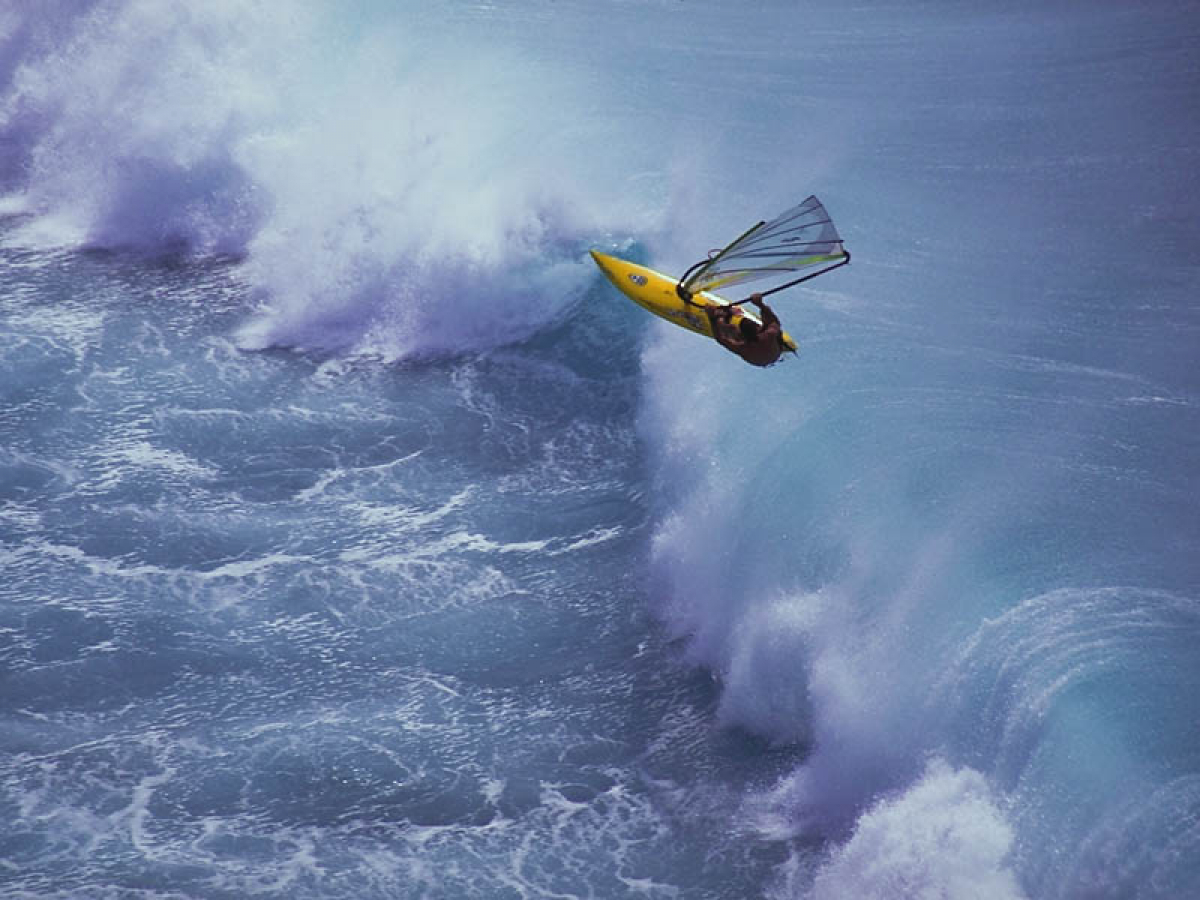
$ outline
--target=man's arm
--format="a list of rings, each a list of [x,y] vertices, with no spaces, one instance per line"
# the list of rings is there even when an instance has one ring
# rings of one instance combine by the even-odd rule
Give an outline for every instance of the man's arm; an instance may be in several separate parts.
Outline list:
[[[780,321],[774,312],[762,299],[762,294],[756,293],[746,299],[758,308],[764,329],[773,325],[779,325]]]
[[[735,327],[726,319],[715,321],[713,329],[715,339],[723,345],[731,349],[738,348],[745,346],[746,342],[739,329]]]
[[[731,324],[732,310],[729,306],[715,306],[709,305],[706,309],[714,339],[728,349],[736,350],[746,344],[739,330]]]

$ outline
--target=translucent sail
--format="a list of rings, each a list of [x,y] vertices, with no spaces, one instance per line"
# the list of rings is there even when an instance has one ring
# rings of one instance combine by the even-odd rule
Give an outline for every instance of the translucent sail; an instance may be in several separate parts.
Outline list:
[[[815,196],[810,197],[769,222],[760,222],[728,246],[692,268],[684,277],[682,288],[690,293],[727,287],[769,277],[784,276],[827,263],[843,261],[848,257],[840,237],[825,208]]]

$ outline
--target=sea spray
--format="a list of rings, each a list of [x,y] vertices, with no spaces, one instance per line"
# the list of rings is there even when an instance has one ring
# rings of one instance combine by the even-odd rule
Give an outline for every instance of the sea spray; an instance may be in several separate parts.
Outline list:
[[[312,26],[299,13],[276,25],[262,7],[236,2],[212,3],[202,12],[149,2],[107,3],[61,13],[62,34],[56,44],[26,46],[5,103],[4,134],[21,164],[6,178],[20,187],[26,211],[36,218],[18,238],[154,252],[241,253],[268,207],[239,158],[240,142],[273,130],[286,117],[285,96],[297,77],[297,62],[284,48],[302,45]]]
[[[20,242],[121,249],[154,255],[230,255],[247,260],[240,274],[254,290],[260,309],[238,334],[246,349],[274,346],[366,352],[390,358],[493,346],[516,340],[556,319],[594,275],[584,253],[597,238],[628,219],[628,205],[608,182],[613,161],[597,151],[581,110],[581,89],[572,78],[502,46],[465,49],[445,23],[440,31],[410,9],[379,21],[366,4],[335,15],[316,4],[296,4],[284,15],[258,4],[227,0],[194,9],[142,1],[56,8],[62,34],[55,44],[21,19],[9,28],[11,83],[3,109],[4,181],[17,189],[8,204],[28,217]],[[534,107],[547,113],[540,123],[525,115]]]
[[[834,851],[818,871],[809,896],[814,900],[854,897],[863,900],[890,900],[900,897],[927,900],[950,897],[983,900],[1027,900],[1011,866],[1013,835],[983,776],[970,769],[954,770],[942,760],[934,759],[913,786],[902,795],[880,801],[860,817],[849,840]]]
[[[248,147],[249,166],[275,203],[273,213],[250,245],[249,273],[267,299],[263,313],[241,333],[242,344],[252,347],[276,344],[352,348],[378,352],[387,357],[471,349],[514,341],[554,319],[594,274],[584,263],[585,236],[601,226],[581,189],[557,175],[555,142],[538,139],[519,123],[518,111],[535,96],[552,108],[569,108],[530,67],[496,52],[473,53],[469,61],[449,52],[399,66],[373,41],[331,103],[302,138],[292,137],[284,147],[268,144]]]

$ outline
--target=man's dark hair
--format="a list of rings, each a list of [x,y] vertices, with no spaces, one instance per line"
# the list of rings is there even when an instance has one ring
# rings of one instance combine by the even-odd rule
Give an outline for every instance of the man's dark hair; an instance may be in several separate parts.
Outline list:
[[[747,317],[743,317],[739,323],[739,329],[744,339],[748,341],[752,341],[756,340],[759,334],[759,328],[754,322]]]

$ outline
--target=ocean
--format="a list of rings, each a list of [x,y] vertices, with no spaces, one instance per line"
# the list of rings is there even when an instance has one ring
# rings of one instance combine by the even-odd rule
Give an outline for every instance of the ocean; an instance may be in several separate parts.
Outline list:
[[[1200,897],[1200,28],[1189,3],[776,2],[515,0],[511,3],[45,0],[0,10],[0,896],[26,898],[729,898],[984,899]],[[813,192],[828,206],[854,262],[775,300],[800,355],[763,371],[634,307],[591,264],[591,247],[675,272]]]

